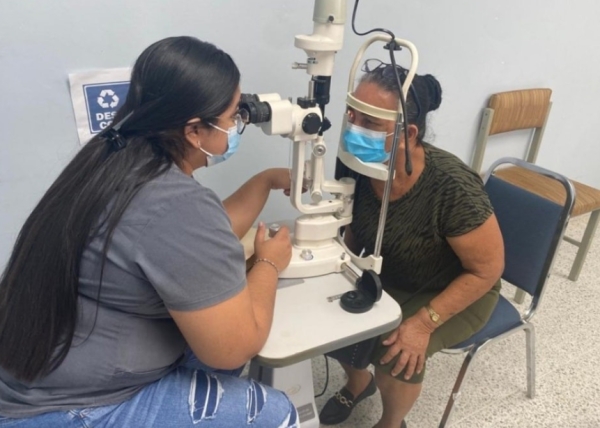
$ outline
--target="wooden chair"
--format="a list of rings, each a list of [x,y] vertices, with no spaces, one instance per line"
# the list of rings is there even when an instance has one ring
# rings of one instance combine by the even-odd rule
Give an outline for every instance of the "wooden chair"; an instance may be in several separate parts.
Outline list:
[[[494,94],[489,98],[488,107],[483,110],[483,114],[477,138],[475,151],[471,167],[480,173],[485,151],[489,136],[506,133],[514,130],[529,129],[535,130],[526,152],[525,161],[535,164],[552,103],[550,99],[552,93],[551,89],[527,89]],[[565,235],[564,240],[579,247],[568,277],[574,282],[578,279],[600,218],[600,190],[591,187],[581,183],[571,180],[576,190],[576,199],[571,217],[591,213],[581,242]],[[504,180],[559,204],[565,200],[565,192],[563,187],[555,181],[515,166],[497,171],[496,176]]]

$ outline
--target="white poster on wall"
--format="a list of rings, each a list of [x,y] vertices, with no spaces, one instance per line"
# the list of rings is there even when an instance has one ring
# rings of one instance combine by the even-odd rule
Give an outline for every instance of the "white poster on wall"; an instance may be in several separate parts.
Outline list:
[[[80,144],[84,144],[110,124],[117,111],[125,101],[129,87],[131,68],[115,68],[69,74],[70,90]]]

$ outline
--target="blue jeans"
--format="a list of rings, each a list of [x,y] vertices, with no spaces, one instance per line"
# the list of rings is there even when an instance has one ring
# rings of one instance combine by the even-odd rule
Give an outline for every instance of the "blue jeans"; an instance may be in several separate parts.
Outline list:
[[[260,384],[253,380],[239,379],[242,369],[230,371],[214,370],[207,367],[191,356],[175,370],[159,380],[147,386],[127,401],[113,405],[47,413],[28,418],[16,419],[0,417],[0,428],[107,428],[112,427],[143,428],[164,428],[178,427],[215,428],[228,427],[237,428],[247,426],[253,428],[300,428],[296,409],[284,393]]]

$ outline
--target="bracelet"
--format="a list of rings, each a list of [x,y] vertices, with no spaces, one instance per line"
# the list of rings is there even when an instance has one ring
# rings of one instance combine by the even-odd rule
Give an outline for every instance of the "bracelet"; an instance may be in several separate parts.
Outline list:
[[[264,258],[259,258],[255,260],[253,264],[253,268],[257,263],[262,262],[264,262],[270,264],[276,271],[279,276],[279,274],[280,272],[278,268],[275,264],[275,263],[268,259]]]

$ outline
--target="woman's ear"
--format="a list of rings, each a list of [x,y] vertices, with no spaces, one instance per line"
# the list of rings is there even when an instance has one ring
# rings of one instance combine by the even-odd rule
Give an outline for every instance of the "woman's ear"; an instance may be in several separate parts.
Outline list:
[[[202,134],[201,119],[193,119],[185,125],[184,129],[184,133],[186,140],[194,149],[198,149],[201,145],[202,138]]]
[[[408,131],[409,141],[414,144],[415,143],[417,142],[417,138],[419,130],[419,129],[416,125],[412,124],[411,123],[408,127]]]

